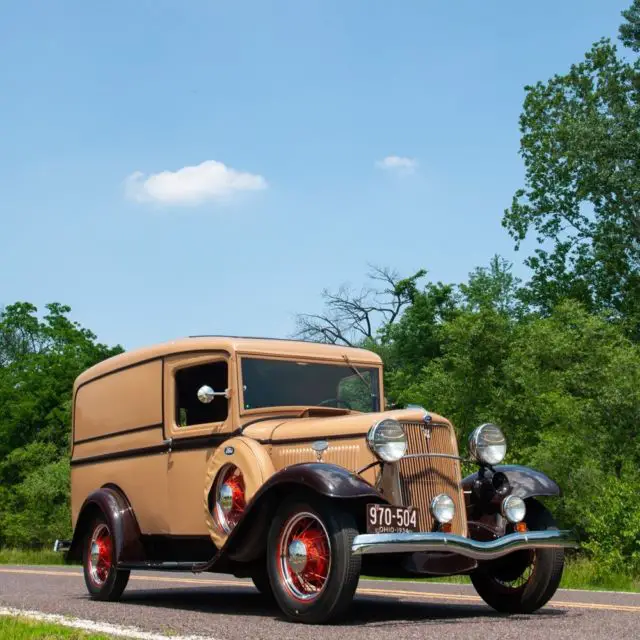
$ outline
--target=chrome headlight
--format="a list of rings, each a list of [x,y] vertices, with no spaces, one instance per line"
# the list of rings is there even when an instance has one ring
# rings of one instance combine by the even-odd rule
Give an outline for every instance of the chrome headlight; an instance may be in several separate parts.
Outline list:
[[[455,505],[451,497],[445,494],[439,494],[432,499],[431,506],[431,511],[434,517],[439,523],[444,524],[451,522],[453,520],[455,513]]]
[[[526,506],[524,500],[518,496],[510,495],[503,500],[501,508],[502,515],[511,523],[515,524],[522,521],[526,514]]]
[[[385,462],[395,462],[401,459],[405,455],[407,447],[406,437],[403,429],[400,423],[393,419],[385,419],[372,426],[367,435],[367,441],[370,448],[379,459]]]
[[[505,457],[507,448],[506,444],[506,440],[502,432],[496,425],[490,424],[483,424],[475,429],[469,437],[469,451],[471,456],[481,463],[485,464],[494,465],[500,463]]]

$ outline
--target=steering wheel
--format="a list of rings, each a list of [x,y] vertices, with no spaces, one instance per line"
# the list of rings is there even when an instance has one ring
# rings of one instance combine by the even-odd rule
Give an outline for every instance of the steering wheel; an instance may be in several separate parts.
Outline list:
[[[324,406],[331,402],[335,402],[336,404],[336,409],[339,403],[341,403],[345,405],[348,409],[352,409],[352,406],[346,401],[339,398],[328,398],[318,403],[318,406]]]

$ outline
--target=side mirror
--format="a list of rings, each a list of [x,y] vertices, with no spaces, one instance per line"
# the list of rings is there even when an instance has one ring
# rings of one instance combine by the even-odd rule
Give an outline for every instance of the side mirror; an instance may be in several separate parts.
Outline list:
[[[222,396],[228,399],[230,396],[228,388],[224,391],[216,392],[209,385],[204,385],[198,389],[197,396],[200,402],[204,404],[209,404],[214,400],[216,396]]]

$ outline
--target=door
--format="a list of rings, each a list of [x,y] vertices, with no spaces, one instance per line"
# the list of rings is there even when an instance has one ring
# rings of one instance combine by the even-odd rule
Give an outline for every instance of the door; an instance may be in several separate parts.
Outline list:
[[[174,356],[165,360],[164,382],[165,402],[164,422],[166,437],[171,439],[171,448],[167,460],[168,497],[167,506],[170,535],[209,535],[205,522],[204,489],[207,462],[217,447],[233,429],[232,400],[223,393],[230,388],[232,360],[227,353],[204,354]],[[205,403],[200,399],[198,392],[204,386],[209,387],[217,395],[205,397]]]

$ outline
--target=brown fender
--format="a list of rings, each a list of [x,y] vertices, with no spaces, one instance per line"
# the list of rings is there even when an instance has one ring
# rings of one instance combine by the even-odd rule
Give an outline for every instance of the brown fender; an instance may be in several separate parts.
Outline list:
[[[268,527],[274,513],[281,501],[296,490],[305,490],[332,499],[351,502],[356,515],[360,513],[364,522],[364,504],[369,502],[386,503],[387,501],[374,487],[360,477],[341,466],[328,463],[298,463],[285,468],[271,475],[248,503],[242,519],[228,537],[224,545],[209,562],[192,567],[195,572],[214,570],[215,566],[227,560],[238,562],[248,562],[256,559],[264,553],[266,542]]]
[[[91,493],[84,502],[81,508],[70,547],[65,557],[66,562],[81,562],[83,542],[92,518],[100,512],[104,515],[114,538],[114,561],[116,565],[123,562],[141,562],[146,558],[141,541],[139,527],[132,508],[125,496],[116,486],[106,486]]]

